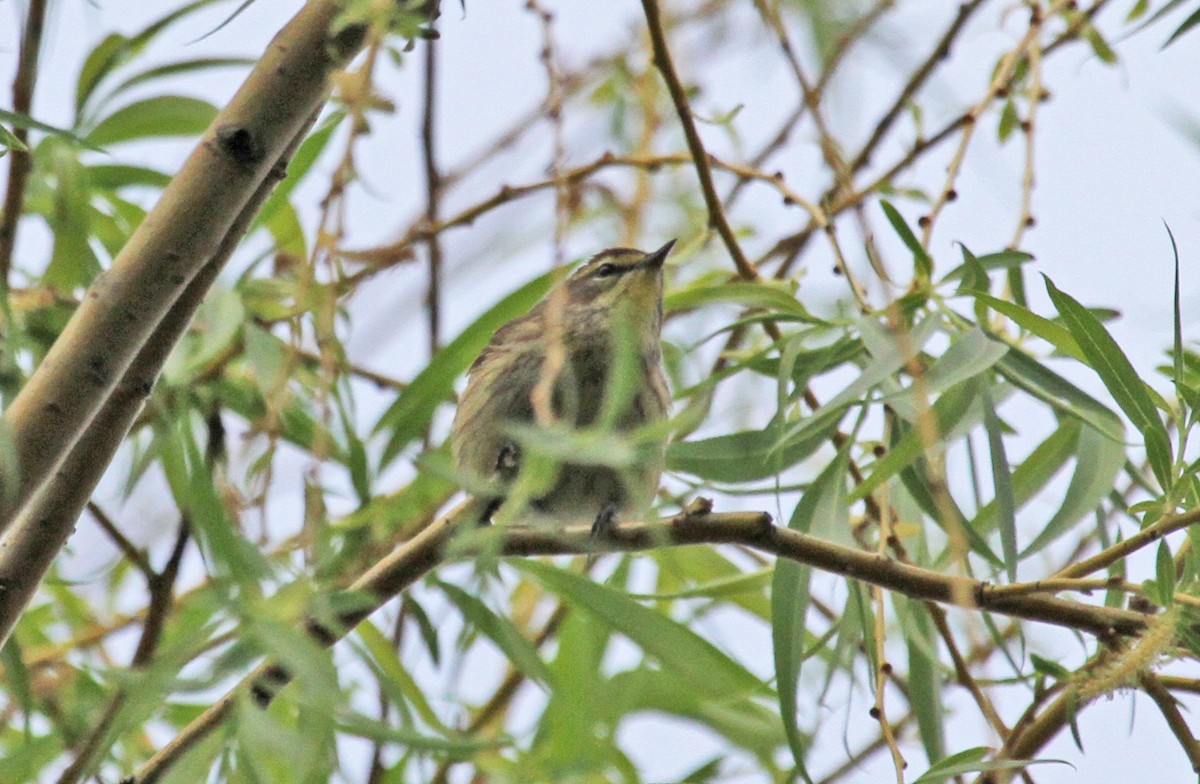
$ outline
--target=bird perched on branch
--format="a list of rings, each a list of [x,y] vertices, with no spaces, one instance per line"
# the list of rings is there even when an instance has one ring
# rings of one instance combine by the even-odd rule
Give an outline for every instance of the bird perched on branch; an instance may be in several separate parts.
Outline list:
[[[470,369],[468,385],[460,398],[452,429],[451,446],[457,471],[491,501],[484,517],[490,517],[505,499],[515,495],[526,511],[560,524],[593,520],[593,535],[602,535],[617,516],[645,514],[657,490],[662,469],[664,431],[643,427],[666,419],[670,398],[661,365],[663,266],[675,240],[650,253],[619,247],[599,252],[546,295],[529,313],[500,327]]]

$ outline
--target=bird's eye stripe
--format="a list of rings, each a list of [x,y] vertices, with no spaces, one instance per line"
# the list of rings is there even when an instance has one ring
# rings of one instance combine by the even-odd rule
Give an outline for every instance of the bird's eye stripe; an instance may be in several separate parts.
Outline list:
[[[616,274],[619,270],[616,265],[610,263],[606,263],[599,266],[596,270],[595,274],[599,277],[607,277]]]

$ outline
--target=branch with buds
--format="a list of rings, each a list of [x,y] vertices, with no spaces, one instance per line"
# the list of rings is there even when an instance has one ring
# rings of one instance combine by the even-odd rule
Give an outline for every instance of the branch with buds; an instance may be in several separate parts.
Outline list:
[[[443,563],[488,553],[501,556],[564,555],[603,552],[632,552],[671,546],[710,544],[738,544],[900,593],[910,598],[963,606],[1083,631],[1105,640],[1137,635],[1147,630],[1148,618],[1140,613],[1030,594],[995,591],[988,581],[949,575],[895,561],[880,554],[854,549],[775,525],[767,512],[712,513],[709,502],[697,502],[680,514],[657,521],[621,523],[604,540],[596,541],[587,525],[557,529],[516,526],[478,530],[479,501],[468,498],[357,579],[348,591],[362,597],[362,602],[330,624],[310,619],[308,631],[321,645],[332,646],[385,603]],[[151,784],[157,781],[181,755],[219,726],[227,717],[238,699],[247,694],[263,708],[291,678],[287,670],[268,660],[192,722],[123,784]]]

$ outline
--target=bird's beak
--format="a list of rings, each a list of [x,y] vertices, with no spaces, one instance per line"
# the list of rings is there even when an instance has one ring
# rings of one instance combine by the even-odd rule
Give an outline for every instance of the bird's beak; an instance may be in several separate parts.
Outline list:
[[[639,265],[643,268],[653,270],[657,270],[661,269],[669,253],[677,240],[673,239],[664,244],[661,248],[646,255],[646,256]]]

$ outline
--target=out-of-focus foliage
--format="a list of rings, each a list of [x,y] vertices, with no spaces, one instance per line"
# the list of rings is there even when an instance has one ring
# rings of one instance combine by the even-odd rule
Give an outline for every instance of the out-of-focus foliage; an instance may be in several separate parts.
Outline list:
[[[837,69],[885,41],[871,35],[896,12],[891,2],[805,2],[670,4],[669,42],[687,81],[704,85],[730,50],[751,45],[796,88],[795,112],[752,127],[736,94],[691,90],[719,195],[760,277],[738,276],[712,226],[671,100],[649,58],[643,19],[617,49],[586,64],[555,47],[554,17],[529,4],[545,33],[550,97],[473,159],[448,161],[436,189],[437,214],[417,214],[386,247],[355,225],[352,195],[370,194],[372,159],[361,151],[374,126],[423,109],[393,100],[391,79],[423,67],[421,53],[437,38],[413,4],[350,3],[346,15],[373,23],[367,52],[336,80],[334,96],[167,366],[81,529],[98,542],[95,521],[119,549],[90,560],[80,546],[47,582],[5,649],[0,782],[114,780],[127,775],[266,656],[284,665],[295,680],[265,712],[241,699],[224,726],[172,766],[166,781],[648,781],[646,753],[628,734],[655,731],[647,717],[671,717],[703,738],[656,751],[684,782],[784,781],[872,764],[892,733],[921,783],[1014,766],[997,731],[980,748],[948,720],[948,694],[964,684],[985,727],[995,685],[1024,689],[1005,723],[1097,675],[1086,657],[1038,646],[1030,627],[999,616],[948,619],[941,608],[792,562],[776,564],[739,547],[683,548],[607,557],[585,575],[582,559],[474,562],[440,568],[328,651],[305,632],[305,618],[327,615],[340,590],[437,515],[457,489],[443,442],[456,383],[495,329],[539,300],[554,277],[520,260],[555,246],[657,245],[665,235],[681,238],[667,277],[665,351],[676,403],[659,511],[672,514],[698,493],[716,497],[719,508],[768,508],[789,528],[940,572],[1006,583],[1035,580],[1200,502],[1200,464],[1185,446],[1200,413],[1200,355],[1178,338],[1162,380],[1141,378],[1105,326],[1109,316],[1043,279],[1022,241],[1033,216],[1020,203],[1010,246],[983,246],[967,236],[953,253],[930,241],[938,218],[960,194],[950,156],[971,156],[975,126],[1009,144],[1031,136],[1046,89],[1039,63],[1069,48],[1112,62],[1118,33],[1174,20],[1171,44],[1200,20],[1189,2],[1138,3],[1126,22],[1100,13],[1108,3],[1036,3],[1008,49],[964,35],[1001,22],[1003,4],[968,2],[948,10],[888,102],[860,106],[866,125],[841,139],[813,111],[848,90]],[[19,204],[24,235],[3,299],[0,393],[7,404],[171,178],[163,141],[196,140],[218,111],[191,80],[242,78],[250,58],[162,54],[159,37],[181,27],[219,41],[230,29],[189,25],[204,1],[175,6],[135,35],[92,31],[67,119],[0,111],[0,147],[28,153],[32,170]],[[1127,573],[1120,558],[1107,565],[1095,604],[1194,609],[1200,563],[1196,537],[1163,542],[1152,573]],[[964,67],[937,55],[940,36],[994,65],[962,107],[927,106],[920,69]],[[354,361],[346,345],[366,332],[403,372],[379,372]],[[1186,634],[1153,652],[1142,672],[1168,654],[1194,664],[1197,647]],[[482,236],[471,266],[438,244],[472,231]],[[821,719],[854,699],[853,728]],[[416,172],[392,196],[427,198]],[[884,737],[863,706],[875,700],[889,720]],[[420,288],[390,299],[381,318],[380,290]],[[454,12],[435,24],[440,36],[455,36]],[[437,90],[469,93],[474,86],[445,79]],[[490,165],[506,169],[501,181],[473,175]],[[433,256],[441,287],[423,286]],[[441,332],[430,356],[428,314]],[[521,169],[511,148],[539,161]]]

